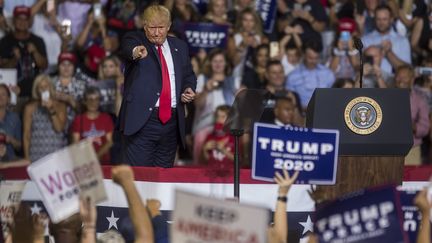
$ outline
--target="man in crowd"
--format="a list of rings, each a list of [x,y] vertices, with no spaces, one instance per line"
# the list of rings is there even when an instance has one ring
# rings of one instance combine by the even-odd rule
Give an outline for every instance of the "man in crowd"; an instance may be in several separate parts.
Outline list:
[[[45,44],[43,40],[39,37],[30,32],[31,22],[31,8],[24,6],[16,6],[13,12],[13,19],[14,31],[4,37],[0,41],[0,68],[17,68],[18,74],[18,85],[21,90],[20,96],[25,97],[30,97],[34,78],[42,71],[47,68],[47,58]]]
[[[376,30],[368,34],[362,39],[365,48],[374,45],[380,46],[383,52],[384,59],[381,64],[381,70],[391,74],[398,67],[405,64],[411,64],[411,53],[410,44],[407,38],[400,35],[395,32],[392,28],[394,18],[390,7],[386,5],[381,5],[376,8],[375,13],[375,20]]]
[[[364,67],[363,88],[384,88],[392,86],[391,84],[392,80],[392,74],[387,72],[381,69],[381,64],[384,58],[382,49],[378,46],[374,45],[370,45],[364,52]]]
[[[421,156],[421,151],[420,147],[422,142],[422,138],[428,134],[430,125],[429,122],[429,111],[428,106],[425,100],[413,87],[415,76],[414,71],[411,67],[407,65],[403,65],[396,70],[395,80],[395,84],[397,88],[404,88],[410,90],[410,101],[411,109],[412,127],[413,137],[414,141],[413,146],[409,153],[405,158],[405,164],[414,165],[420,165],[422,161]]]
[[[295,92],[300,96],[300,100],[302,109],[306,110],[309,101],[316,87],[317,88],[330,88],[335,81],[335,77],[332,71],[328,68],[321,64],[319,56],[320,54],[320,50],[315,42],[308,42],[304,47],[304,59],[303,63],[298,66],[288,77],[285,86],[286,88]]]

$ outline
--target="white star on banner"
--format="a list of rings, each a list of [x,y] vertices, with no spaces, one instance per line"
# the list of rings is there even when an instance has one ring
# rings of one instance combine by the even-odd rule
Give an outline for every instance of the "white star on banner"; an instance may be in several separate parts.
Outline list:
[[[111,216],[110,217],[106,217],[106,218],[109,222],[108,230],[112,228],[112,227],[116,227],[114,228],[118,229],[117,224],[117,220],[118,222],[119,218],[115,217],[113,211],[113,209],[111,212]]]
[[[35,202],[31,208],[30,207],[31,211],[31,215],[37,214],[39,215],[42,209],[43,208],[39,207],[37,203]]]
[[[302,234],[303,235],[308,232],[308,231],[313,232],[313,225],[312,221],[310,217],[310,215],[308,215],[307,220],[304,222],[299,222],[299,224],[301,224],[304,228]]]

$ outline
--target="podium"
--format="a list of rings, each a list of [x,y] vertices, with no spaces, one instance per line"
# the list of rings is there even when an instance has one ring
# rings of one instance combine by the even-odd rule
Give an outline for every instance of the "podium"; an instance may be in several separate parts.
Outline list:
[[[392,183],[398,185],[402,183],[404,158],[411,148],[413,143],[410,107],[409,91],[404,89],[368,89],[316,89],[307,107],[306,126],[312,128],[336,129],[340,131],[338,167],[336,185],[328,186],[317,186],[312,195],[313,199],[318,202],[334,199],[343,195],[366,187]]]

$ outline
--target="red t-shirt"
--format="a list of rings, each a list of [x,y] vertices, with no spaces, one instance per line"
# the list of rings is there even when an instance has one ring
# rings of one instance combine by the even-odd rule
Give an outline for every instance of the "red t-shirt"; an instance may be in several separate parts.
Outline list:
[[[97,153],[102,146],[102,145],[106,143],[106,134],[110,132],[112,133],[114,127],[113,122],[109,114],[105,113],[100,113],[98,117],[92,120],[88,118],[85,114],[81,114],[75,117],[70,130],[74,133],[80,133],[80,140],[87,138],[94,138],[93,143],[95,149]],[[109,151],[105,154],[104,154],[100,160],[101,164],[110,164],[110,155]]]
[[[226,155],[216,149],[214,149],[207,152],[209,156],[208,163],[208,168],[212,171],[217,175],[221,176],[228,175],[233,168],[233,160],[229,159]],[[225,149],[234,154],[234,137],[231,135],[223,131],[223,124],[215,124],[214,131],[206,137],[204,144],[209,141],[221,142],[225,143]]]

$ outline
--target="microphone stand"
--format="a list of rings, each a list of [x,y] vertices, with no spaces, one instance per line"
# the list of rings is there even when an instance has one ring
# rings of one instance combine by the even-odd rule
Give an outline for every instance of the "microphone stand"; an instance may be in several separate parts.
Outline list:
[[[360,59],[360,78],[359,80],[360,88],[364,87],[363,86],[363,64],[364,66],[363,61],[363,56],[362,47],[360,47],[358,48]]]
[[[360,63],[360,80],[359,78],[360,88],[364,87],[363,86],[363,53],[362,48],[363,50],[363,44],[360,38],[354,37],[353,36],[354,47],[359,51]]]
[[[240,161],[239,154],[240,138],[244,133],[244,129],[231,129],[231,134],[234,136],[235,140],[234,162],[234,197],[238,199],[240,199]]]

